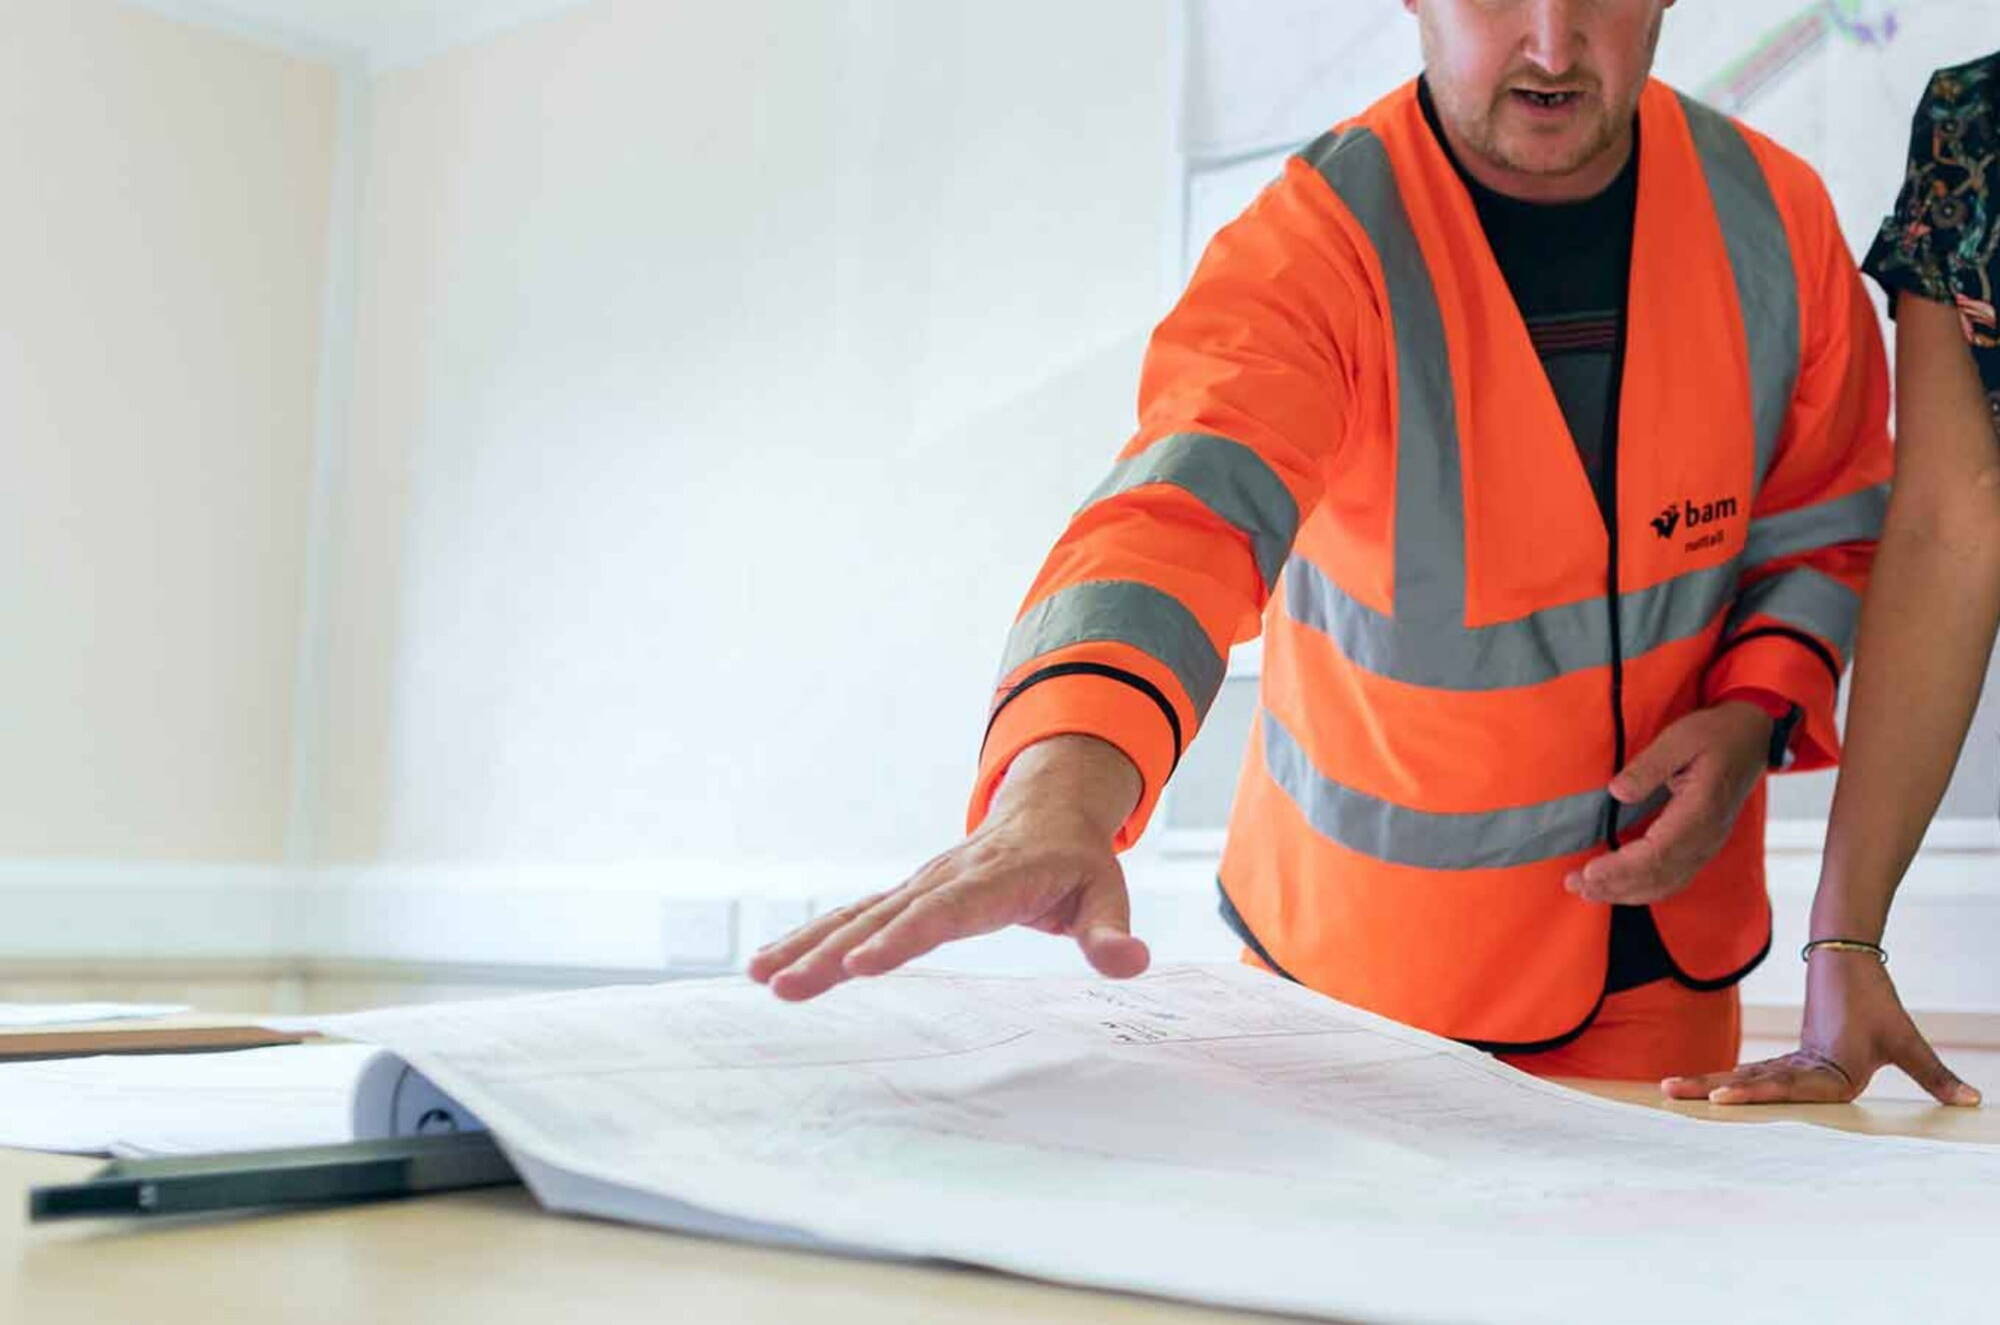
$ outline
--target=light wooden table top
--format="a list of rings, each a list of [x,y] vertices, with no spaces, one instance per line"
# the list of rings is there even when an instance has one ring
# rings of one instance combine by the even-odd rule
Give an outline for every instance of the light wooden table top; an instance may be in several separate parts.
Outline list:
[[[549,1320],[746,1325],[1051,1322],[1161,1325],[1273,1319],[1120,1295],[1062,1288],[971,1270],[879,1264],[722,1243],[599,1222],[542,1216],[519,1188],[280,1214],[163,1221],[98,1221],[27,1227],[25,1190],[32,1184],[75,1180],[97,1167],[97,1160],[0,1150],[0,1321],[55,1325],[144,1320],[153,1325],[200,1325],[243,1319],[270,1325],[334,1322],[357,1325],[548,1325]],[[2000,1109],[1950,1110],[1900,1100],[1849,1106],[1731,1110],[1661,1103],[1652,1086],[1591,1083],[1586,1088],[1608,1097],[1748,1123],[1801,1119],[1859,1131],[2000,1144]]]
[[[191,1012],[173,1015],[0,1028],[0,1062],[29,1060],[40,1057],[69,1057],[84,1054],[173,1053],[238,1049],[300,1042],[320,1037],[310,1033],[273,1031],[256,1018]]]

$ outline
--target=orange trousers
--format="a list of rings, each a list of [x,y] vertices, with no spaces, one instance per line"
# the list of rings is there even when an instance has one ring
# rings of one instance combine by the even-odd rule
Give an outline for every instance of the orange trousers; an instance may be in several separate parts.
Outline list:
[[[1738,987],[1708,992],[1692,990],[1669,978],[1607,996],[1594,1021],[1578,1038],[1557,1049],[1533,1054],[1500,1056],[1505,1063],[1538,1076],[1654,1081],[1673,1075],[1694,1075],[1728,1070],[1738,1065],[1741,1045],[1741,1007]]]

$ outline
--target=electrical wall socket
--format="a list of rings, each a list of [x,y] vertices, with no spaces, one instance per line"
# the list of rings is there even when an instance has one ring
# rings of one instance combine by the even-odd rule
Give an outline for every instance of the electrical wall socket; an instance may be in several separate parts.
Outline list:
[[[737,925],[738,902],[718,900],[674,900],[661,902],[663,959],[667,969],[721,972],[733,969],[738,964]]]

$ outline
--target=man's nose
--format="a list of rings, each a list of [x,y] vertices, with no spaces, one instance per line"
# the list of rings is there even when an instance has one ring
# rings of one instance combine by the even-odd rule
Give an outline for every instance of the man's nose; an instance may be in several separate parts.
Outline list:
[[[1526,26],[1522,38],[1521,56],[1540,72],[1552,78],[1561,78],[1571,72],[1577,62],[1583,42],[1583,34],[1578,19],[1579,11],[1588,0],[1527,0]]]

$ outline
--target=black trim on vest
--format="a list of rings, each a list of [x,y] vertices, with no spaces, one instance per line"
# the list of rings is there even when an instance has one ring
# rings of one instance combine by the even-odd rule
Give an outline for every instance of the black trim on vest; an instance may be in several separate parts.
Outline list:
[[[1467,1039],[1458,1039],[1459,1043],[1494,1055],[1531,1055],[1549,1052],[1563,1048],[1581,1038],[1594,1024],[1601,1011],[1608,995],[1600,990],[1597,1000],[1581,1022],[1571,1030],[1545,1040],[1526,1043]]]
[[[1078,662],[1050,666],[1032,673],[1011,689],[992,710],[982,742],[982,749],[1001,713],[1016,699],[1033,686],[1049,680],[1071,675],[1092,675],[1114,680],[1130,686],[1144,694],[1160,708],[1170,728],[1174,746],[1173,767],[1177,768],[1184,748],[1181,722],[1170,700],[1159,688],[1142,676],[1105,664]]]
[[[1624,373],[1627,344],[1627,317],[1621,317],[1616,334],[1605,420],[1601,432],[1603,489],[1600,506],[1607,534],[1606,597],[1610,660],[1608,705],[1614,728],[1614,747],[1611,774],[1614,779],[1625,767],[1629,754],[1629,731],[1625,711],[1625,663],[1622,626],[1621,542],[1619,513],[1620,412],[1625,395]],[[1622,846],[1618,819],[1621,803],[1607,791],[1604,798],[1602,837],[1607,850],[1615,852]],[[1612,974],[1607,966],[1606,983],[1607,990]],[[1629,312],[1629,277],[1627,303]]]
[[[1740,983],[1768,957],[1773,941],[1771,933],[1768,929],[1766,939],[1756,954],[1743,966],[1734,972],[1712,980],[1702,980],[1687,974],[1679,965],[1662,935],[1661,947],[1671,971],[1672,978],[1685,987],[1698,992],[1717,992]]]
[[[1687,974],[1674,958],[1662,934],[1658,947],[1670,970],[1669,978],[1686,988],[1701,993],[1719,992],[1738,984],[1763,962],[1771,950],[1772,938],[1769,931],[1761,948],[1745,965],[1734,972],[1714,980],[1701,980]],[[1465,1040],[1458,1042],[1495,1054],[1530,1055],[1558,1050],[1574,1042],[1592,1027],[1609,995],[1601,993],[1597,1003],[1577,1028],[1548,1040],[1527,1044]]]
[[[1808,649],[1827,669],[1838,687],[1842,674],[1841,665],[1832,652],[1819,640],[1800,630],[1779,626],[1765,626],[1746,631],[1733,637],[1718,648],[1709,664],[1711,668],[1725,655],[1734,649],[1755,639],[1774,636],[1789,639]]]

